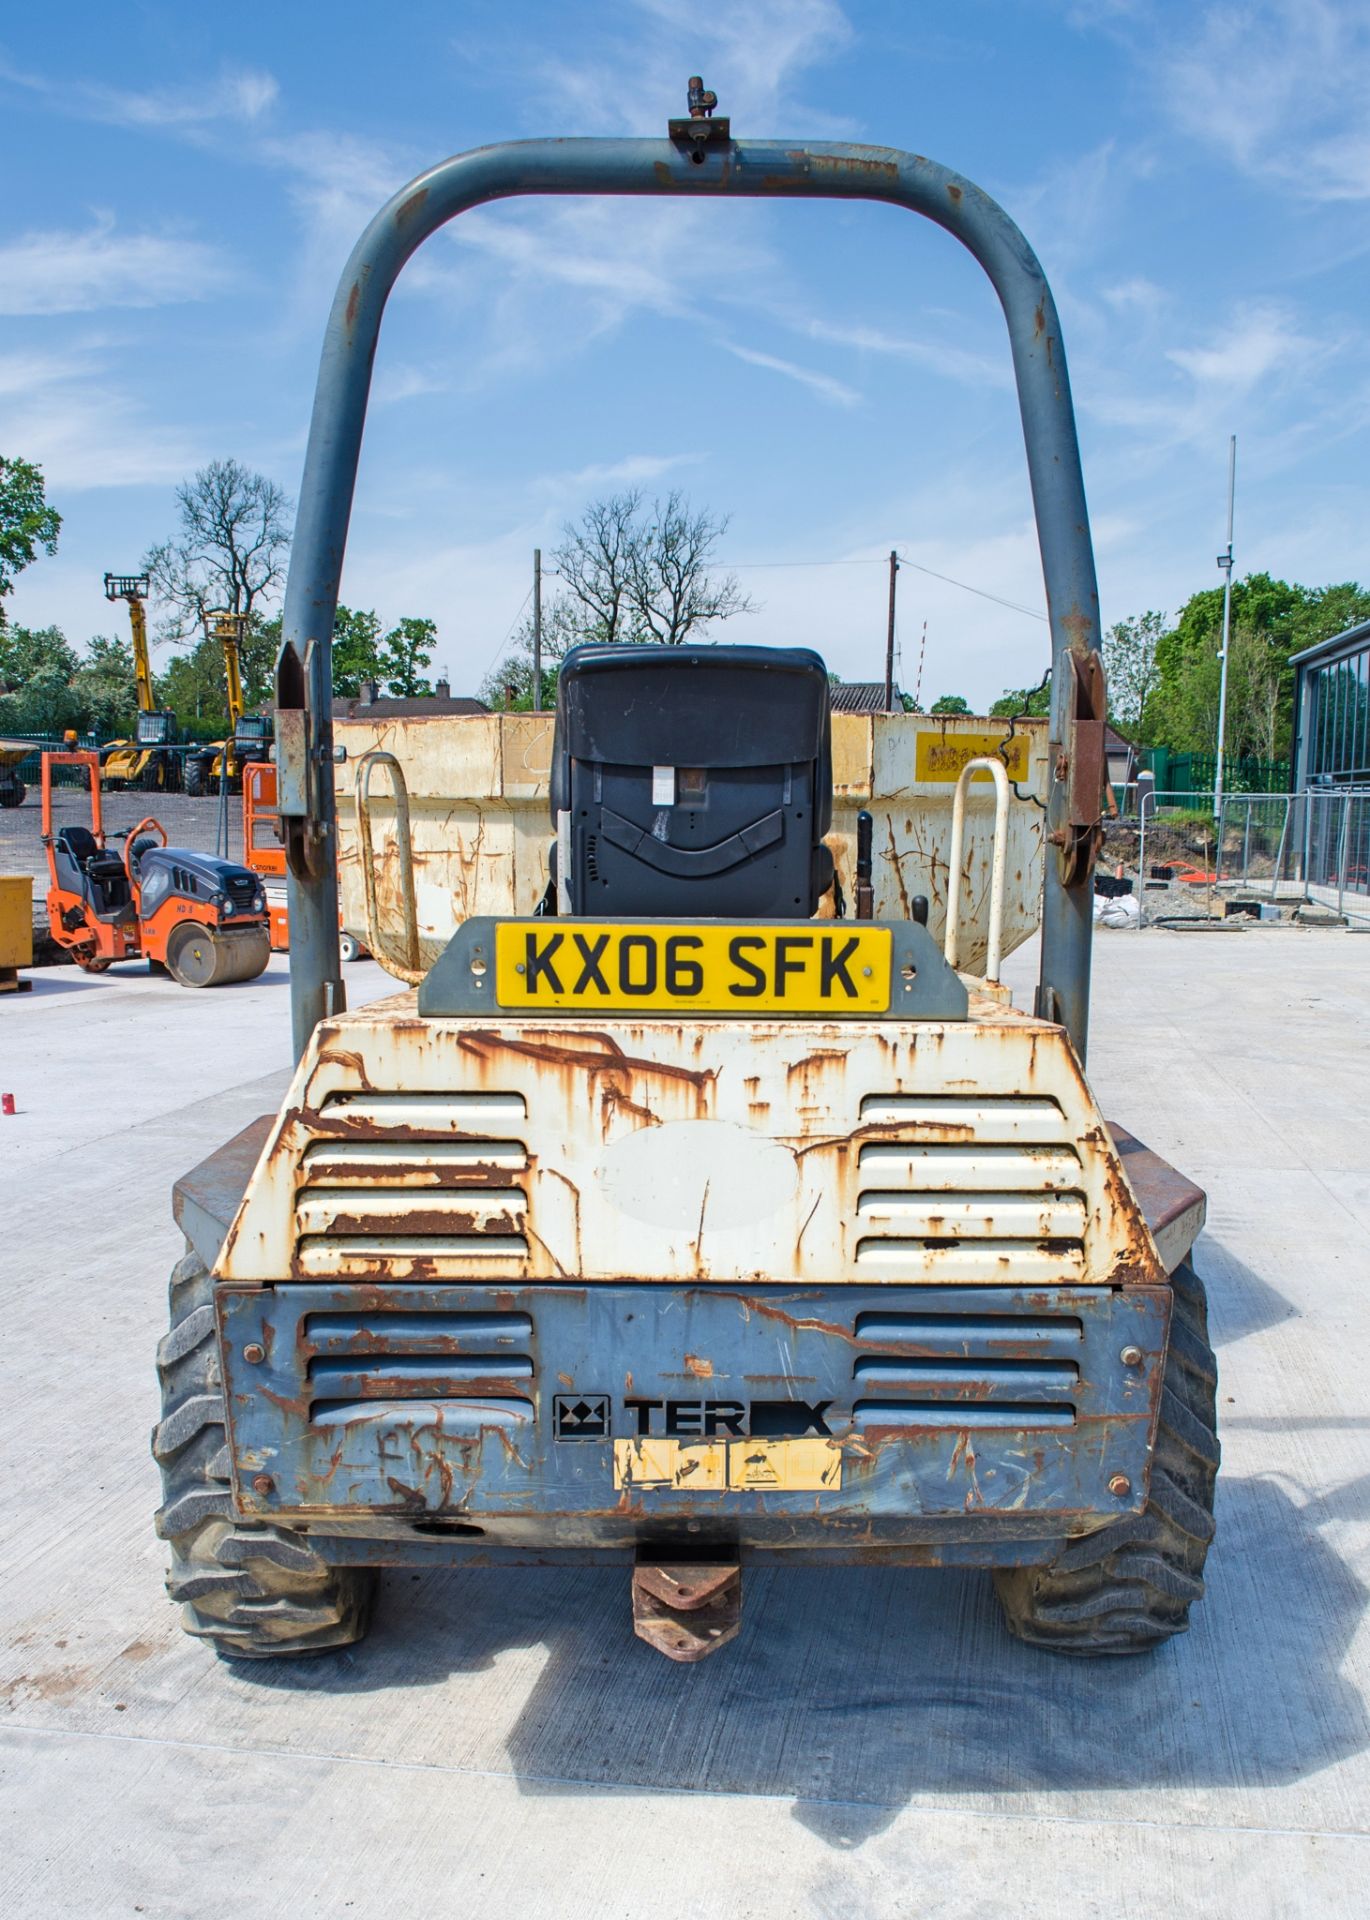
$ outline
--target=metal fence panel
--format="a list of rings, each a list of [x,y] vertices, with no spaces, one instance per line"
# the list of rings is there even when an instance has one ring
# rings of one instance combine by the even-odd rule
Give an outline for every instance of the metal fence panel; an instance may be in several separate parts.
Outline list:
[[[1118,864],[1135,872],[1140,908],[1145,919],[1148,881],[1158,866],[1203,874],[1214,891],[1253,893],[1272,902],[1307,903],[1329,907],[1353,920],[1370,920],[1370,787],[1311,788],[1303,792],[1225,793],[1217,816],[1212,790],[1163,791],[1147,798],[1145,820],[1140,814],[1136,787],[1129,787],[1113,831],[1123,857]]]

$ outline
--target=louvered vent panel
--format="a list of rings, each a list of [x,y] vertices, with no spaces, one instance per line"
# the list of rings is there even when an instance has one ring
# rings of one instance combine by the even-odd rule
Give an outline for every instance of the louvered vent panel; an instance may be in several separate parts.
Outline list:
[[[1071,1284],[1084,1279],[1087,1215],[1078,1153],[1069,1138],[1066,1119],[1056,1100],[1036,1096],[872,1095],[862,1101],[861,1120],[867,1136],[858,1155],[859,1189],[853,1235],[857,1270],[876,1278],[969,1284]]]
[[[858,1430],[890,1428],[1062,1427],[1074,1425],[1085,1329],[1077,1315],[929,1311],[912,1314],[861,1314],[855,1323],[854,1423]]]
[[[367,1091],[332,1095],[324,1102],[320,1118],[327,1135],[311,1142],[301,1159],[295,1195],[296,1269],[301,1277],[451,1278],[475,1272],[523,1272],[527,1256],[527,1148],[522,1136],[527,1106],[521,1094]]]
[[[415,1308],[374,1312],[309,1314],[304,1319],[304,1359],[310,1422],[318,1426],[341,1426],[358,1419],[428,1418],[453,1434],[478,1433],[483,1427],[515,1427],[533,1418],[532,1319],[518,1312],[458,1312]]]

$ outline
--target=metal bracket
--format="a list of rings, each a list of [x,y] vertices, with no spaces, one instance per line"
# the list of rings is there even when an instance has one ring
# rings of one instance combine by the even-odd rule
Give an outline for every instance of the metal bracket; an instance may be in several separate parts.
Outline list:
[[[1064,749],[1058,754],[1054,777],[1066,785],[1066,817],[1049,836],[1056,847],[1062,885],[1079,885],[1093,869],[1103,839],[1103,808],[1106,767],[1105,737],[1107,700],[1103,663],[1097,651],[1091,648],[1082,653],[1071,651],[1068,656],[1072,670],[1071,705]]]
[[[464,921],[420,985],[417,1010],[425,1017],[470,1016],[585,1020],[585,1006],[549,1007],[531,1015],[527,1008],[503,1009],[495,998],[494,931],[497,924],[523,925],[543,931],[560,923],[574,930],[576,918],[500,920],[482,915]],[[963,1020],[968,1014],[968,990],[947,962],[927,928],[913,921],[887,923],[893,936],[891,1002],[885,1012],[863,1014],[861,1018]],[[685,1007],[647,1008],[602,1017],[654,1020],[722,1020],[754,1018],[740,1002],[736,1012],[688,1014]],[[769,1014],[766,1018],[832,1019],[841,1017],[835,1009],[823,1013]],[[784,922],[785,927],[841,929],[844,922]],[[718,921],[682,919],[677,925],[718,926]],[[739,927],[777,922],[736,922]]]
[[[668,135],[672,143],[688,154],[694,162],[702,164],[709,147],[727,147],[731,144],[730,121],[728,115],[715,118],[673,118],[668,121]]]
[[[735,1561],[722,1563],[636,1564],[632,1580],[632,1607],[634,1634],[675,1662],[690,1663],[699,1661],[735,1638],[740,1629],[742,1588],[740,1564]]]

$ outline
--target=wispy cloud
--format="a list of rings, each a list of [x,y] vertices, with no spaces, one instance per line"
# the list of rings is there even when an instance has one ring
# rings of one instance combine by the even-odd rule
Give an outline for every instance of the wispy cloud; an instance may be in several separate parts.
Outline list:
[[[1198,388],[1219,388],[1228,393],[1244,393],[1285,370],[1307,366],[1313,357],[1324,357],[1331,348],[1300,332],[1292,317],[1277,307],[1259,306],[1246,311],[1205,345],[1170,349],[1166,357],[1190,376]]]
[[[189,132],[218,123],[252,124],[262,119],[277,100],[280,86],[272,74],[256,69],[226,66],[211,80],[186,87],[140,90],[115,87],[101,82],[54,80],[45,75],[18,68],[0,56],[0,80],[45,98],[54,108],[80,118],[129,127]]]
[[[1140,72],[1149,78],[1159,115],[1197,144],[1217,151],[1246,176],[1286,187],[1301,199],[1332,202],[1370,198],[1370,132],[1364,108],[1370,89],[1370,11],[1361,0],[1224,0],[1166,12],[1151,0],[1096,0],[1088,7],[1069,7],[1067,17],[1077,28],[1104,30],[1125,45]]]
[[[704,456],[698,453],[632,454],[612,462],[592,464],[571,472],[546,475],[536,483],[539,489],[552,494],[569,496],[586,495],[607,488],[629,488],[648,484],[681,467],[698,464]]]
[[[726,350],[745,363],[775,372],[798,383],[829,404],[851,407],[861,404],[861,396],[857,391],[832,377],[771,354],[725,341]]]
[[[61,355],[26,353],[0,355],[0,443],[20,448],[43,469],[49,488],[71,493],[89,489],[167,483],[180,479],[203,457],[203,450],[181,426],[157,424],[109,378],[109,359],[103,348],[72,348]]]
[[[520,44],[518,73],[530,126],[560,125],[569,131],[642,134],[661,131],[664,114],[684,112],[684,76],[699,71],[719,96],[719,112],[729,114],[738,135],[761,137],[803,128],[811,137],[851,137],[854,124],[825,110],[812,80],[855,42],[851,24],[837,0],[731,0],[727,6],[682,5],[682,0],[634,0],[634,4],[602,10],[598,26],[583,37],[574,57],[535,55],[529,63]],[[504,69],[512,58],[509,38],[481,39],[463,34],[462,51]]]
[[[976,388],[991,387],[1009,390],[1014,382],[1007,352],[982,355],[951,343],[893,334],[870,325],[837,323],[814,319],[805,323],[802,330],[813,339],[867,353],[904,359],[948,378]]]
[[[1168,297],[1165,289],[1143,276],[1135,276],[1101,289],[1101,297],[1114,311],[1125,314],[1133,313],[1148,317],[1159,313],[1167,303]]]
[[[95,115],[115,123],[134,127],[185,128],[220,121],[253,123],[261,119],[276,102],[280,88],[274,76],[264,71],[248,69],[226,69],[206,88],[134,91],[91,85],[83,90]]]
[[[230,264],[220,250],[185,237],[118,230],[111,216],[104,216],[85,231],[33,231],[0,245],[0,315],[13,316],[90,312],[108,308],[147,308],[207,298],[225,288],[233,278]]]

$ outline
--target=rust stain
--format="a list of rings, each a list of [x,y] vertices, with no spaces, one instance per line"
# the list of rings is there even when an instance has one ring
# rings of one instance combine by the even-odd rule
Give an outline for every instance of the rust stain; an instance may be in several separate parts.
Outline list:
[[[809,171],[816,175],[832,174],[850,176],[872,184],[892,185],[898,182],[899,166],[896,160],[870,157],[858,154],[815,154],[799,148],[790,157],[799,163],[806,163]],[[800,183],[786,180],[783,185],[792,187]]]
[[[710,1360],[687,1352],[684,1356],[684,1366],[687,1373],[700,1380],[708,1380],[714,1378],[714,1366]]]

